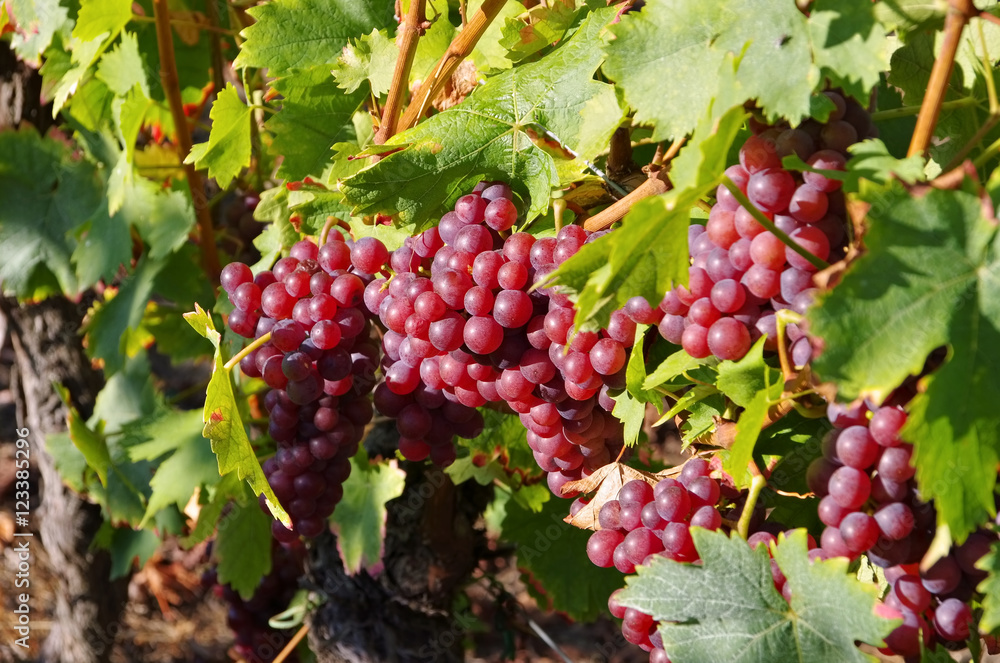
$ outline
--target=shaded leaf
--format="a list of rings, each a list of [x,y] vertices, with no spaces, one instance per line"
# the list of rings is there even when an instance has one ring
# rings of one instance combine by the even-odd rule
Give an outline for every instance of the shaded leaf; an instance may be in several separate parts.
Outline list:
[[[330,519],[338,536],[337,545],[346,570],[353,575],[364,569],[373,575],[381,571],[386,530],[387,502],[402,495],[406,476],[394,459],[384,463],[370,463],[366,450],[362,449],[351,459],[352,473],[343,484],[344,495]]]

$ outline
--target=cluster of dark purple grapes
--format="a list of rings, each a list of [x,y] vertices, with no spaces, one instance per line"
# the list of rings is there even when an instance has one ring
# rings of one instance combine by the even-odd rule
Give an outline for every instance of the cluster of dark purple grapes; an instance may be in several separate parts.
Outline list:
[[[725,186],[720,185],[706,225],[692,224],[689,229],[689,250],[691,261],[688,287],[680,286],[668,292],[656,310],[646,305],[647,314],[637,321],[657,325],[663,338],[682,346],[689,355],[700,358],[714,355],[721,359],[736,360],[742,358],[756,339],[766,334],[768,349],[776,349],[776,311],[789,308],[802,313],[813,300],[815,266],[758,223]],[[740,163],[724,171],[756,208],[801,247],[823,261],[843,250],[845,239],[845,207],[840,181],[812,172],[794,173],[781,168],[782,157],[795,154],[818,170],[844,170],[847,147],[873,130],[870,118],[861,105],[834,92],[825,93],[837,107],[826,124],[809,121],[794,129],[755,126],[759,133],[749,138],[740,150]],[[810,342],[795,325],[788,327],[793,362],[798,366],[807,364],[812,354]]]
[[[236,308],[227,318],[231,330],[247,338],[259,338],[268,333],[271,338],[240,361],[241,370],[249,377],[261,377],[271,389],[263,400],[269,415],[269,433],[278,445],[276,455],[264,462],[263,469],[276,496],[293,520],[291,531],[275,520],[271,529],[278,541],[289,542],[300,536],[314,537],[324,530],[327,519],[343,495],[342,484],[350,473],[350,461],[374,412],[368,395],[374,386],[380,348],[369,338],[372,329],[361,304],[365,287],[371,276],[352,267],[352,248],[338,232],[331,232],[322,249],[308,239],[293,245],[289,256],[278,260],[273,269],[254,276],[243,263],[229,263],[222,272],[221,283]]]
[[[904,620],[886,640],[885,652],[910,657],[919,656],[921,631],[927,647],[936,642],[962,642],[969,636],[972,613],[969,602],[985,573],[974,567],[998,537],[984,531],[972,534],[963,544],[922,572],[918,567],[933,539],[937,514],[932,505],[921,501],[913,476],[912,446],[898,437],[908,417],[901,407],[890,405],[869,409],[865,404],[850,408],[832,403],[827,413],[835,428],[823,441],[823,456],[812,463],[806,476],[811,490],[822,498],[817,511],[825,526],[816,555],[823,557],[843,556],[852,559],[863,553],[875,564],[885,569],[886,578],[893,587],[884,600],[888,616]]]
[[[633,344],[636,323],[624,312],[616,310],[606,331],[574,331],[574,310],[568,297],[550,289],[531,289],[593,236],[579,226],[565,226],[555,236],[537,239],[524,231],[508,234],[518,215],[507,184],[482,182],[471,193],[460,198],[439,224],[411,238],[391,255],[377,239],[358,240],[357,247],[366,246],[362,269],[380,271],[388,264],[387,277],[374,279],[365,290],[365,303],[384,325],[382,368],[386,379],[375,390],[375,408],[397,421],[402,456],[412,460],[430,459],[443,466],[455,459],[453,436],[472,437],[483,428],[476,407],[504,403],[518,413],[528,432],[528,442],[540,467],[547,472],[550,489],[558,496],[565,482],[576,480],[614,459],[623,446],[622,424],[609,414],[614,405],[607,393],[608,387],[623,387],[626,350]]]
[[[286,610],[298,587],[298,579],[302,572],[304,550],[300,542],[290,544],[272,545],[272,570],[262,579],[250,600],[243,600],[240,594],[227,585],[218,584],[216,570],[212,569],[203,575],[202,584],[206,589],[211,588],[217,597],[229,604],[226,620],[235,637],[234,654],[247,663],[269,663],[275,659],[289,641],[289,635],[270,627],[268,622],[274,616]],[[285,661],[298,661],[294,651]]]
[[[680,562],[692,562],[699,559],[689,530],[693,526],[716,530],[722,525],[722,517],[716,507],[720,499],[720,486],[709,474],[709,463],[700,457],[686,462],[678,478],[663,478],[654,486],[642,480],[633,480],[622,486],[616,499],[602,505],[598,515],[600,528],[591,535],[587,545],[587,553],[591,562],[600,567],[615,567],[624,574],[633,574],[637,565],[646,564],[654,556],[663,556]],[[623,620],[622,632],[626,640],[650,652],[650,663],[670,663],[657,632],[658,624],[651,616],[633,608],[626,608],[618,603],[616,591],[609,599],[609,609],[615,617]]]

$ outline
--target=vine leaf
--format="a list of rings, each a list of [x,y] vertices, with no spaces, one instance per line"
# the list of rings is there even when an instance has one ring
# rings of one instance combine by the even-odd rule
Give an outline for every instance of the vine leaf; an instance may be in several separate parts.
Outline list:
[[[6,0],[6,8],[17,25],[11,40],[11,45],[21,58],[28,61],[37,62],[49,46],[57,32],[64,28],[69,21],[69,10],[58,0]],[[70,28],[65,27],[67,35]]]
[[[113,37],[126,25],[131,18],[132,0],[82,0],[77,20],[72,32],[72,38],[85,42],[90,41],[102,36],[106,37],[108,32]]]
[[[874,20],[872,3],[862,0],[830,0],[814,3],[809,19],[791,3],[760,3],[753,0],[716,0],[694,3],[678,3],[667,0],[650,0],[642,11],[627,14],[613,30],[616,38],[608,45],[604,72],[620,85],[629,104],[636,109],[636,122],[655,124],[654,140],[686,135],[696,127],[700,110],[708,107],[713,98],[724,91],[719,76],[720,66],[728,54],[742,55],[736,77],[744,98],[734,100],[735,104],[755,98],[770,121],[783,117],[795,121],[809,115],[812,92],[825,76],[855,96],[864,96],[876,83],[885,66],[884,33]]]
[[[618,601],[661,620],[659,631],[667,654],[675,663],[694,663],[709,660],[764,660],[776,663],[840,663],[868,661],[867,657],[855,647],[855,640],[879,646],[896,623],[876,616],[874,590],[847,574],[847,559],[811,562],[807,555],[805,530],[796,530],[789,536],[781,535],[773,553],[791,588],[791,602],[787,604],[774,587],[767,551],[763,548],[751,549],[742,538],[692,527],[692,536],[702,561],[700,565],[682,563],[657,556],[651,564],[637,568],[638,576],[630,576]]]
[[[278,77],[320,65],[332,65],[348,40],[370,32],[374,29],[388,28],[393,23],[394,1],[390,0],[276,0],[246,10],[257,21],[242,32],[246,39],[234,63],[237,68],[267,68],[271,76]]]
[[[207,169],[209,176],[215,178],[221,189],[226,189],[232,180],[238,176],[242,169],[250,164],[251,154],[251,109],[244,104],[233,84],[229,83],[219,94],[210,112],[212,126],[208,142],[193,145],[184,163],[192,163],[199,169]]]
[[[23,298],[59,292],[72,294],[78,292],[78,282],[70,257],[76,246],[71,233],[89,220],[98,225],[103,193],[96,168],[85,159],[74,160],[66,146],[55,140],[41,137],[33,130],[0,132],[0,197],[4,202],[0,210],[0,243],[4,248],[4,256],[0,263],[0,278],[5,290]]]
[[[900,184],[867,192],[869,230],[864,239],[868,252],[852,263],[835,289],[822,297],[809,314],[811,332],[822,340],[823,350],[812,366],[823,380],[835,382],[842,396],[849,399],[867,396],[880,403],[909,375],[920,375],[930,352],[944,345],[950,350],[946,362],[926,379],[926,388],[913,399],[903,438],[915,444],[914,462],[923,499],[934,499],[939,518],[960,542],[987,516],[995,513],[993,494],[1000,443],[1000,382],[996,380],[1000,365],[1000,257],[995,224],[982,217],[980,198],[966,192],[933,190],[916,198]]]
[[[513,62],[518,62],[545,48],[561,39],[577,18],[578,12],[575,0],[555,0],[554,2],[536,5],[520,16],[507,18],[503,21],[501,45],[507,50],[507,58]]]
[[[264,494],[269,510],[274,517],[291,529],[291,521],[272,490],[257,459],[241,420],[229,372],[225,369],[221,351],[221,334],[216,330],[210,315],[196,304],[194,312],[185,313],[184,317],[195,331],[210,341],[215,347],[213,374],[208,386],[203,414],[204,427],[203,436],[211,440],[212,449],[217,455],[220,475],[225,475],[235,470],[240,479],[246,479],[256,495]]]
[[[272,86],[284,96],[281,110],[265,122],[265,128],[275,136],[268,151],[275,156],[282,155],[283,159],[277,176],[299,181],[308,175],[319,176],[326,170],[334,155],[331,150],[336,144],[354,140],[356,134],[351,118],[368,94],[363,88],[348,94],[338,87],[328,70],[319,68],[274,81]]]
[[[976,562],[976,568],[988,572],[988,576],[978,585],[977,590],[983,594],[983,613],[979,623],[979,628],[985,633],[990,633],[1000,627],[1000,543],[994,542],[991,547],[989,553]]]
[[[137,433],[150,439],[140,445],[154,445],[168,441],[172,444],[170,455],[161,462],[150,482],[151,494],[140,526],[144,527],[163,509],[173,505],[183,509],[195,490],[203,485],[214,485],[220,479],[212,450],[201,435],[203,424],[200,413],[196,410],[180,412],[168,411],[156,420],[145,425]],[[144,458],[152,461],[159,455],[137,454],[137,447],[133,446],[128,449],[130,459]]]
[[[342,54],[332,69],[332,75],[342,89],[348,92],[354,92],[367,81],[373,94],[377,97],[386,93],[390,88],[395,63],[400,51],[395,41],[385,36],[381,31],[373,30],[370,34],[365,35],[344,47]]]
[[[642,480],[654,485],[657,481],[655,475],[633,468],[623,463],[613,462],[603,466],[587,477],[566,483],[562,490],[566,493],[577,492],[583,494],[596,493],[586,505],[575,515],[564,517],[565,522],[581,529],[596,530],[601,529],[598,519],[599,512],[602,506],[609,501],[617,499],[618,493],[623,485],[632,480]]]
[[[112,92],[119,96],[124,96],[136,85],[140,86],[144,97],[149,98],[150,92],[146,72],[146,67],[139,49],[138,41],[134,33],[122,32],[119,44],[101,58],[97,68],[96,75]]]
[[[381,571],[387,518],[386,502],[403,495],[406,474],[394,459],[384,463],[371,463],[365,450],[361,448],[351,460],[352,472],[343,485],[343,497],[331,518],[338,536],[337,545],[346,570],[351,574],[356,574],[363,568],[373,575]]]
[[[615,568],[595,568],[587,558],[586,547],[590,532],[572,527],[563,521],[568,500],[548,499],[537,513],[516,498],[511,498],[506,505],[506,512],[501,526],[504,540],[517,544],[517,564],[530,595],[537,600],[540,608],[565,613],[575,620],[592,621],[607,610],[607,597],[621,585],[621,574]]]
[[[233,587],[246,601],[252,597],[264,576],[271,570],[271,546],[272,540],[270,518],[257,507],[256,500],[252,499],[246,485],[241,483],[238,489],[240,494],[233,509],[218,529],[214,546],[214,553],[217,560],[218,582]]]
[[[405,146],[342,182],[341,188],[357,215],[398,214],[402,222],[424,228],[444,205],[450,205],[481,179],[502,179],[509,182],[517,194],[529,201],[527,215],[528,221],[546,210],[551,189],[560,183],[555,159],[534,141],[538,126],[550,130],[565,144],[574,148],[604,144],[619,124],[619,113],[582,113],[588,105],[603,98],[614,99],[613,87],[593,80],[593,74],[602,61],[601,52],[593,46],[607,38],[604,26],[616,11],[611,9],[592,11],[573,37],[540,60],[494,76],[457,106],[433,116],[375,149],[382,153]],[[582,158],[593,158],[594,154],[580,152]],[[605,137],[599,144],[594,136]]]

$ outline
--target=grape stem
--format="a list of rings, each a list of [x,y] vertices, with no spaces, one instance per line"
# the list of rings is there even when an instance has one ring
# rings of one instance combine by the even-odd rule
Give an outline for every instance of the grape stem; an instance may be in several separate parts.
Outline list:
[[[433,72],[423,80],[398,124],[397,130],[404,131],[415,125],[427,110],[440,91],[450,79],[457,67],[472,51],[490,24],[505,4],[507,0],[485,0],[463,29],[451,43],[434,68]]]
[[[773,234],[783,243],[801,256],[819,270],[828,268],[829,264],[807,251],[780,229],[752,204],[740,188],[727,176],[723,176],[722,183],[738,201],[753,217],[759,223],[766,229]]]
[[[924,97],[908,151],[907,156],[921,155],[926,152],[938,120],[964,29],[970,18],[979,14],[971,0],[949,0],[949,8],[945,20],[944,35],[940,52],[933,65],[927,87],[927,91]]]
[[[879,122],[917,115],[922,107],[917,105],[913,105],[870,113],[872,122]],[[941,110],[950,110],[974,106],[978,105],[979,101],[975,96],[969,96],[960,99],[943,102],[941,106]]]
[[[402,35],[400,48],[386,102],[382,113],[378,131],[374,134],[373,142],[377,145],[383,145],[396,131],[403,97],[408,88],[409,76],[420,36],[426,23],[425,0],[412,0],[405,21],[399,28]]]
[[[744,540],[748,539],[750,521],[760,494],[767,481],[759,472],[755,466],[752,466],[753,475],[743,509],[737,524],[737,531]]]
[[[188,121],[184,112],[175,57],[170,15],[167,0],[154,0],[153,7],[158,49],[161,65],[160,77],[168,102],[175,128],[179,160],[183,164],[190,193],[198,221],[202,262],[203,267],[212,284],[219,284],[220,267],[214,235],[214,230],[201,173],[190,163],[184,163],[191,149],[192,143]]]
[[[671,188],[665,170],[658,169],[650,172],[648,179],[627,195],[585,221],[584,228],[591,232],[596,232],[607,228],[624,217],[635,203],[644,198],[664,193]]]
[[[281,663],[286,660],[288,656],[292,653],[299,643],[309,631],[309,624],[305,623],[282,650],[274,660],[274,663]]]
[[[788,309],[781,309],[776,314],[777,346],[779,357],[779,362],[782,370],[783,376],[786,381],[793,380],[796,376],[796,372],[790,362],[787,350],[785,329],[788,324],[801,322],[802,316],[795,312]]]
[[[271,332],[268,332],[255,340],[244,348],[227,362],[223,366],[224,370],[230,371],[245,357],[255,350],[268,342],[271,337]]]

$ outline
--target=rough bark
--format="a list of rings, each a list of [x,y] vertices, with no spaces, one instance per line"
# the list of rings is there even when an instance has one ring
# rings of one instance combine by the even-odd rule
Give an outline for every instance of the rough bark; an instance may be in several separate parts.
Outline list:
[[[483,533],[473,526],[487,504],[493,489],[469,482],[456,487],[442,471],[417,464],[407,464],[407,482],[402,496],[388,503],[387,531],[383,571],[376,578],[363,571],[353,577],[345,574],[332,533],[316,540],[309,558],[308,580],[328,598],[311,617],[310,643],[319,663],[393,663],[455,662],[463,660],[462,643],[465,627],[453,619],[450,611],[456,590],[467,580],[485,548]]]
[[[42,134],[52,125],[51,106],[41,106],[41,78],[37,72],[18,60],[5,41],[0,41],[0,130],[18,127],[23,121],[31,122]]]
[[[101,374],[93,369],[83,350],[79,334],[83,307],[56,296],[34,305],[17,306],[12,300],[0,300],[0,312],[6,317],[16,358],[16,376],[12,388],[17,405],[17,426],[29,428],[33,459],[42,477],[40,489],[41,504],[33,514],[33,525],[59,583],[60,589],[52,599],[55,604],[51,631],[42,645],[40,661],[64,663],[102,663],[109,660],[121,610],[127,597],[127,578],[109,582],[111,562],[108,552],[90,549],[92,541],[103,520],[99,506],[83,501],[64,485],[45,446],[46,434],[65,430],[67,411],[52,387],[55,382],[68,388],[73,403],[85,418],[91,413],[103,381]]]

